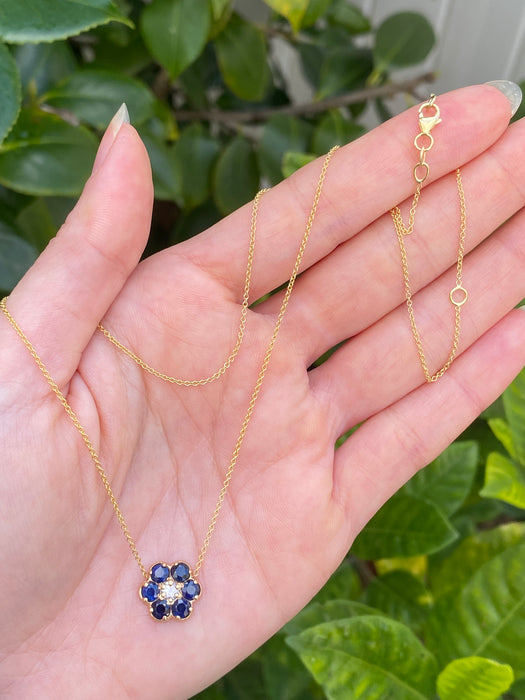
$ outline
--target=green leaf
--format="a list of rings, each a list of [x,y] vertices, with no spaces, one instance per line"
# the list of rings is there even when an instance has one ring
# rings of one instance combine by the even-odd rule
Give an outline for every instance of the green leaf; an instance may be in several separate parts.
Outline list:
[[[503,692],[509,689],[514,679],[513,669],[508,665],[502,664],[486,658],[472,656],[452,661],[438,676],[437,683],[437,690],[441,700],[497,700]]]
[[[164,138],[146,128],[138,130],[148,152],[151,164],[155,196],[157,200],[169,200],[177,202],[181,206],[183,205],[182,182],[182,174],[181,169],[177,166],[174,146],[166,144]]]
[[[360,602],[348,600],[336,600],[325,601],[324,603],[314,602],[309,604],[284,626],[282,631],[288,635],[296,635],[307,629],[323,623],[358,617],[376,615],[382,615],[381,611],[372,608]]]
[[[457,538],[457,533],[440,511],[432,504],[406,494],[396,494],[379,510],[357,537],[352,547],[352,552],[363,559],[375,559],[395,557],[405,557],[435,552],[445,547]]]
[[[513,700],[525,700],[525,678],[515,682],[511,689],[512,696],[511,696]]]
[[[234,12],[225,28],[214,40],[217,58],[221,73],[226,84],[235,95],[245,100],[256,101],[262,99],[267,89],[269,81],[269,71],[267,63],[267,53],[266,40],[263,32]]]
[[[24,91],[32,96],[41,94],[74,71],[78,65],[71,47],[64,40],[51,43],[27,44],[14,46],[14,56],[18,66]]]
[[[309,0],[306,10],[301,20],[301,28],[307,27],[313,25],[321,17],[325,14],[332,1],[333,0]]]
[[[477,469],[479,452],[477,443],[473,441],[458,441],[451,444],[436,460],[413,476],[402,488],[402,492],[432,503],[438,507],[444,515],[450,516],[458,510],[470,493]]]
[[[390,66],[409,66],[422,62],[427,56],[435,44],[435,36],[431,24],[422,14],[414,12],[401,12],[389,17],[381,24],[376,33],[374,53],[377,69],[381,73]]]
[[[351,34],[356,34],[368,32],[371,28],[368,18],[363,14],[359,8],[354,5],[349,4],[348,0],[335,0],[332,4],[327,16],[329,22],[343,27]]]
[[[46,198],[40,197],[34,199],[31,203],[20,212],[16,219],[16,225],[26,240],[40,252],[42,252],[49,242],[57,233],[57,227],[48,206]]]
[[[288,151],[283,155],[282,172],[284,177],[286,178],[290,176],[295,172],[317,158],[316,154]]]
[[[342,146],[359,137],[365,133],[364,127],[352,121],[347,119],[337,110],[331,110],[323,116],[321,120],[315,129],[313,140],[313,150],[318,156],[328,152],[332,146],[337,145]]]
[[[348,559],[344,559],[341,564],[313,599],[313,602],[323,603],[337,599],[350,600],[358,598],[362,590],[362,584],[358,573],[356,567],[351,564]]]
[[[328,97],[364,87],[366,80],[372,71],[373,65],[371,52],[367,49],[343,48],[336,48],[328,53],[322,65],[316,99],[320,100]]]
[[[257,653],[262,665],[265,691],[266,691],[265,700],[312,700],[323,697],[321,689],[314,695],[310,690],[315,683],[297,655],[286,643],[282,635],[278,634],[271,638]]]
[[[496,498],[519,508],[525,509],[525,475],[517,464],[502,454],[496,452],[490,454],[487,460],[484,485],[479,494],[486,498]]]
[[[15,126],[0,149],[0,183],[14,190],[25,194],[78,196],[91,172],[98,144],[97,139],[88,131],[81,127],[74,127],[53,115],[25,109],[21,114]]]
[[[145,42],[151,53],[160,64],[167,70],[172,79],[178,77],[182,71],[195,61],[204,49],[211,27],[211,10],[208,0],[154,0],[143,11],[141,19],[141,29]]]
[[[34,263],[38,255],[36,248],[20,237],[19,233],[14,225],[7,220],[0,219],[0,289],[4,292],[10,292],[30,266]]]
[[[302,21],[310,3],[310,0],[264,0],[265,3],[276,12],[286,18],[292,26],[295,33],[301,28]]]
[[[1,99],[0,122],[0,144],[9,132],[16,120],[21,107],[21,87],[18,69],[14,60],[6,45],[0,44],[0,91]]]
[[[182,184],[181,190],[182,202],[186,212],[205,202],[211,193],[212,175],[212,170],[219,152],[219,145],[217,140],[211,137],[200,123],[195,123],[184,130],[175,146],[175,164],[179,178]]]
[[[390,697],[399,700],[427,700],[433,695],[435,679],[437,673],[435,659],[408,628],[400,623],[382,616],[365,616],[325,623],[306,630],[298,635],[287,638],[287,642],[296,652],[330,699],[335,700],[383,700]]]
[[[514,448],[512,432],[510,426],[505,419],[499,417],[488,419],[488,423],[493,433],[505,448],[512,458],[516,458],[516,452]]]
[[[68,77],[42,97],[42,102],[50,105],[55,108],[69,111],[76,115],[81,121],[99,129],[104,129],[111,120],[121,104],[126,102],[133,124],[139,125],[153,116],[154,97],[152,93],[143,83],[119,73],[99,70],[81,70]]]
[[[525,543],[525,523],[508,523],[495,528],[478,532],[466,538],[444,559],[436,562],[431,558],[429,565],[429,572],[430,586],[435,596],[441,596],[448,592],[462,588],[478,569],[486,563],[509,548],[521,543]]]
[[[523,652],[523,641],[525,637],[525,590],[523,583],[525,576],[525,543],[510,548],[486,563],[476,572],[459,593],[452,591],[438,600],[426,624],[426,645],[434,651],[442,665],[456,658],[473,655],[491,658],[501,663],[510,664],[518,678],[525,675],[525,656]]]
[[[525,370],[522,371],[505,391],[503,395],[503,401],[506,418],[509,424],[512,435],[512,440],[515,450],[517,458],[521,465],[525,466]]]
[[[307,123],[291,116],[278,115],[271,118],[264,127],[259,145],[259,164],[263,175],[269,180],[272,185],[276,184],[283,179],[282,170],[283,155],[288,151],[303,152],[307,151],[313,128]]]
[[[113,21],[121,22],[133,26],[131,22],[122,14],[111,0],[54,0],[50,2],[42,2],[42,0],[25,0],[21,2],[13,2],[13,0],[0,0],[0,37],[9,43],[48,42],[73,36],[96,26]]]
[[[225,11],[232,5],[232,0],[211,0],[211,6],[213,15],[213,19],[216,21],[220,20]]]
[[[432,596],[421,581],[406,571],[396,570],[379,577],[373,578],[362,597],[362,602],[385,613],[389,616],[413,628],[419,628],[428,615],[432,601]]]
[[[259,188],[259,178],[256,157],[250,142],[239,134],[228,144],[219,157],[214,173],[213,184],[213,194],[215,203],[222,214],[226,215],[253,199]]]

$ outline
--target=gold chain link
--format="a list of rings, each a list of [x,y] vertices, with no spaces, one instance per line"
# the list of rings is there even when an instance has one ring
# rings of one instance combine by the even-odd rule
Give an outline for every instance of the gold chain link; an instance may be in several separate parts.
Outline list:
[[[248,406],[216,504],[193,573],[197,576],[203,564],[222,506],[224,502],[241,449],[270,361],[304,254],[313,224],[329,163],[338,146],[334,146],[325,158],[319,177],[312,206],[290,279],[287,286],[277,318]],[[0,303],[0,307],[38,366],[50,387],[57,397],[82,438],[96,467],[128,544],[145,580],[149,579],[149,573],[144,566],[136,546],[96,451],[86,432],[75,413],[53,379],[34,348],[7,308],[7,296]],[[255,234],[260,198],[269,190],[264,189],[257,194],[253,203],[249,260],[243,300],[243,308],[248,306],[249,284],[253,259],[252,246],[255,240]],[[193,386],[209,383],[214,375],[204,380],[196,380],[195,384],[186,384],[186,380],[177,380],[154,370],[117,341],[110,339],[105,331],[106,337],[148,372],[167,382]],[[237,343],[232,353],[221,369],[216,372],[217,378],[223,374],[238,352],[242,340],[246,319],[246,312],[241,317],[241,323]]]
[[[426,161],[426,153],[432,148],[434,141],[430,133],[431,129],[441,121],[439,109],[435,103],[435,98],[433,94],[430,99],[421,105],[419,111],[420,132],[414,140],[414,145],[420,150],[420,159],[414,168],[413,174],[417,184],[409,215],[408,223],[405,227],[399,207],[395,207],[390,211],[399,242],[403,274],[406,303],[412,332],[417,349],[422,369],[427,382],[434,382],[444,375],[456,357],[459,345],[461,321],[461,308],[468,298],[467,290],[462,286],[462,278],[466,231],[467,224],[465,199],[460,170],[456,169],[456,180],[460,206],[459,242],[456,269],[456,286],[449,292],[449,298],[455,309],[455,316],[452,346],[448,357],[444,365],[432,375],[429,370],[420,334],[416,323],[412,295],[407,254],[403,237],[410,235],[414,232],[415,216],[423,183],[429,174],[429,167]],[[421,146],[419,142],[422,136],[430,138],[426,146]],[[433,108],[436,112],[431,116],[423,116],[427,108]],[[424,165],[424,173],[420,176],[419,169]]]

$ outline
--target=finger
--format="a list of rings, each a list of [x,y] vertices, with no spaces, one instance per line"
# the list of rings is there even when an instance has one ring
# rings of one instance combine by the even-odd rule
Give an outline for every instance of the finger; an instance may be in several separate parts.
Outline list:
[[[328,361],[309,373],[312,388],[320,395],[328,397],[327,408],[331,415],[336,436],[380,411],[415,389],[425,381],[409,321],[406,304],[402,305],[352,339],[330,357]],[[525,262],[525,245],[523,241],[523,231],[525,227],[525,209],[465,258],[464,283],[469,292],[469,299],[462,312],[459,354],[466,349],[525,297],[525,279],[522,272]],[[416,320],[431,373],[438,370],[445,362],[450,352],[454,335],[454,312],[448,293],[455,283],[455,270],[451,269],[440,278],[413,297]]]
[[[59,385],[68,381],[78,365],[80,356],[95,331],[97,324],[124,284],[140,258],[149,232],[152,197],[151,173],[146,151],[135,130],[125,122],[115,135],[110,127],[102,141],[94,172],[86,185],[79,201],[56,236],[10,295],[8,305],[11,312],[30,339],[34,339],[37,350]]]
[[[405,297],[399,246],[391,216],[387,213],[358,235],[340,246],[332,254],[307,270],[297,282],[286,324],[286,331],[308,366],[325,351],[347,338],[355,335],[401,303]],[[525,137],[525,119],[514,125],[489,149],[461,169],[467,216],[466,251],[471,250],[525,205],[525,161],[520,156],[520,145]],[[404,239],[409,262],[411,289],[416,292],[456,263],[460,225],[460,206],[455,176],[450,174],[429,186],[422,193],[417,212],[415,232]],[[277,294],[256,308],[263,313],[276,313],[283,295]],[[406,221],[411,200],[401,207]],[[407,171],[404,178],[411,180],[411,171]]]
[[[306,252],[302,269],[306,269],[392,207],[409,196],[412,189],[411,178],[406,176],[413,171],[415,150],[411,141],[418,131],[417,107],[413,107],[336,152],[328,170],[311,237]],[[274,289],[289,278],[310,210],[321,167],[321,159],[305,167],[266,194],[261,202],[259,213],[252,300]],[[440,144],[433,154],[432,171],[428,181],[438,178],[481,153],[499,137],[507,127],[510,115],[510,104],[500,91],[486,84],[463,89],[438,97],[443,121],[439,126]],[[177,254],[185,255],[238,293],[243,289],[246,259],[242,252],[247,250],[252,205],[246,205],[208,231],[177,247]]]
[[[425,384],[370,419],[350,437],[336,453],[334,469],[334,496],[348,515],[353,538],[388,498],[417,471],[435,458],[491,403],[500,395],[525,364],[525,312],[521,309],[513,311],[483,336],[454,363],[448,373],[435,384]]]

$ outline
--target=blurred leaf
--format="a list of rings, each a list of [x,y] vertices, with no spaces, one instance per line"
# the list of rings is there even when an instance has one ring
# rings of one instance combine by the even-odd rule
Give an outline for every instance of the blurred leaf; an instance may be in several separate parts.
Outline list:
[[[0,149],[0,183],[21,193],[40,195],[65,195],[78,196],[91,172],[98,144],[97,139],[88,131],[81,127],[74,127],[53,115],[37,111],[23,110],[15,126]]]
[[[313,25],[321,17],[325,14],[332,1],[333,0],[309,0],[306,10],[301,20],[301,28],[307,27]]]
[[[492,529],[478,532],[464,539],[444,560],[436,562],[430,559],[429,572],[430,587],[435,596],[441,596],[448,592],[462,588],[478,569],[486,563],[509,548],[521,543],[525,543],[525,523],[508,523]]]
[[[131,22],[122,14],[111,0],[55,0],[45,3],[40,0],[25,0],[21,2],[13,2],[13,0],[0,0],[0,37],[9,43],[42,42],[48,42],[76,35],[93,27],[112,21],[118,21],[133,26]]]
[[[437,506],[444,515],[449,516],[457,511],[469,495],[477,469],[479,450],[476,442],[470,441],[457,441],[449,446],[435,461],[417,473],[406,483],[401,492],[432,503]]]
[[[122,103],[126,103],[133,124],[140,125],[149,118],[153,116],[153,109],[154,99],[153,94],[143,83],[124,75],[107,71],[83,70],[76,72],[67,78],[42,97],[42,102],[60,110],[66,110],[74,114],[83,122],[99,129],[104,129],[108,124]]]
[[[30,266],[34,263],[38,255],[36,248],[20,237],[19,233],[13,223],[0,218],[0,289],[4,292],[10,292]]]
[[[511,428],[504,418],[497,417],[488,420],[488,423],[493,433],[505,448],[512,458],[516,458],[516,452],[514,448],[512,432]]]
[[[430,23],[422,14],[414,12],[402,12],[390,16],[381,24],[376,33],[374,52],[374,56],[377,68],[381,73],[390,66],[410,66],[423,61],[427,56],[435,44],[435,37],[433,29]]]
[[[313,128],[307,123],[291,116],[278,115],[273,117],[265,124],[259,144],[259,163],[262,174],[269,180],[272,185],[276,184],[282,180],[282,164],[284,155],[287,151],[302,152],[307,151]]]
[[[324,49],[314,44],[300,42],[297,47],[301,64],[302,72],[305,78],[310,84],[314,91],[317,91],[319,85],[322,66],[325,54]]]
[[[196,60],[203,50],[207,40],[211,26],[211,12],[208,0],[155,0],[144,9],[141,18],[141,29],[144,40],[151,53],[155,58],[167,71],[172,79],[177,78],[183,70]]]
[[[473,655],[491,658],[501,663],[511,664],[517,677],[525,676],[525,656],[523,652],[523,641],[525,637],[525,590],[523,584],[525,576],[525,544],[520,544],[491,559],[476,572],[459,593],[455,591],[446,594],[438,600],[427,621],[425,637],[428,647],[434,651],[440,663],[444,664],[456,658]]]
[[[425,579],[428,565],[428,557],[424,555],[420,556],[403,557],[395,558],[382,558],[375,561],[374,565],[378,575],[383,575],[393,571],[405,571],[409,573],[413,576],[422,580]]]
[[[301,28],[302,21],[310,3],[310,0],[263,0],[266,4],[276,12],[285,17],[291,24],[295,33]]]
[[[512,441],[515,451],[516,456],[521,465],[525,466],[525,369],[521,372],[503,394],[503,401],[506,418],[512,434]]]
[[[434,505],[409,495],[396,494],[377,512],[357,537],[352,547],[352,553],[364,559],[378,559],[386,557],[429,554],[443,548],[457,538],[457,533],[448,521]]]
[[[14,60],[10,52],[6,46],[0,43],[0,93],[2,97],[0,116],[0,144],[9,132],[16,120],[21,107],[21,87],[18,69]]]
[[[174,244],[187,239],[205,230],[220,220],[222,216],[211,199],[209,199],[203,204],[192,210],[187,212],[182,212],[178,218],[176,227],[169,241],[170,245]]]
[[[310,628],[295,636],[288,637],[287,642],[299,655],[305,665],[325,691],[328,697],[334,700],[383,700],[390,697],[399,700],[423,700],[433,696],[437,672],[435,659],[408,628],[400,623],[381,616],[365,616],[326,623]]]
[[[381,611],[372,608],[360,602],[348,600],[330,600],[323,603],[314,602],[308,605],[283,627],[282,632],[288,635],[296,635],[307,629],[312,628],[322,623],[363,616],[382,615]]]
[[[313,599],[312,602],[323,603],[337,599],[346,600],[356,599],[361,593],[362,586],[360,578],[355,567],[350,563],[348,559],[345,559]]]
[[[212,138],[200,123],[195,123],[183,130],[179,139],[175,145],[175,166],[177,170],[177,176],[180,180],[182,200],[185,211],[189,211],[206,201],[211,192],[212,176],[212,170],[219,151],[219,145],[216,139]]]
[[[318,89],[316,95],[317,101],[328,97],[364,87],[367,79],[373,68],[372,54],[368,49],[342,48],[337,48],[328,53],[322,65]]]
[[[16,225],[26,240],[40,252],[42,252],[52,238],[56,235],[57,227],[49,209],[45,198],[40,197],[34,199],[30,204],[21,211],[16,220]]]
[[[216,21],[220,19],[223,14],[232,4],[232,0],[211,0],[211,6],[213,15],[213,19]]]
[[[518,465],[502,454],[496,452],[490,454],[487,460],[484,486],[480,492],[480,495],[486,498],[496,498],[519,508],[525,509],[525,476]]]
[[[14,47],[13,53],[19,69],[24,92],[32,94],[41,94],[74,71],[78,65],[71,47],[64,41],[57,41],[52,43],[26,44]]]
[[[525,678],[515,682],[511,689],[512,696],[513,700],[525,700]]]
[[[397,570],[373,579],[363,593],[362,602],[385,613],[390,617],[399,621],[416,630],[420,627],[427,616],[432,603],[432,596],[420,579],[416,578],[406,571]]]
[[[472,656],[455,660],[448,664],[438,677],[437,682],[437,690],[441,700],[497,700],[511,685],[514,679],[513,669],[508,665],[503,665],[486,658]]]
[[[525,103],[522,101],[516,112],[513,116],[511,120],[512,122],[517,121],[524,117],[525,115]],[[519,82],[519,84],[523,94],[525,94],[525,81]]]
[[[232,140],[228,144],[219,156],[213,178],[213,196],[218,208],[223,215],[231,213],[252,199],[259,189],[259,178],[256,157],[252,146],[249,141],[242,136],[238,135]]]
[[[233,93],[242,99],[254,101],[262,99],[269,84],[269,70],[267,64],[267,53],[266,40],[262,31],[234,12],[225,28],[214,40],[218,63],[224,80]]]
[[[345,28],[349,33],[354,34],[364,33],[370,31],[371,27],[370,22],[367,17],[363,14],[359,8],[349,3],[348,0],[334,0],[331,5],[330,9],[327,14],[327,18],[329,22],[339,25]]]
[[[283,155],[282,172],[283,176],[286,178],[290,176],[305,165],[311,162],[317,158],[316,154],[288,151]]]
[[[364,134],[366,130],[360,125],[343,117],[339,110],[331,110],[325,114],[315,128],[313,139],[313,150],[318,156],[328,152],[335,145],[344,145]]]
[[[325,696],[310,675],[297,655],[285,642],[281,634],[277,634],[268,641],[259,651],[258,655],[261,661],[266,695],[264,700],[312,700],[316,698],[322,700]]]
[[[181,207],[183,203],[182,184],[182,174],[176,163],[175,148],[173,145],[168,145],[163,137],[154,133],[146,127],[138,130],[148,152],[151,164],[155,196],[157,200],[171,200],[177,202]]]

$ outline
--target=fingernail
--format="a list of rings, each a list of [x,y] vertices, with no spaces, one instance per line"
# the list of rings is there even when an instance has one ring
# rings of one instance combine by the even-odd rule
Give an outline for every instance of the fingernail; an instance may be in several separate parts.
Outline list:
[[[507,98],[511,106],[511,115],[513,116],[520,106],[522,99],[522,90],[516,83],[506,80],[496,80],[485,83],[494,87],[501,91]]]
[[[93,173],[95,173],[102,165],[121,128],[124,123],[130,123],[129,113],[126,104],[123,103],[112,119],[106,130],[99,147],[93,168]]]

